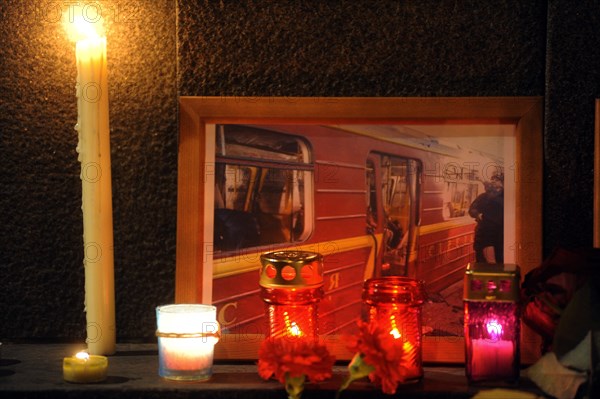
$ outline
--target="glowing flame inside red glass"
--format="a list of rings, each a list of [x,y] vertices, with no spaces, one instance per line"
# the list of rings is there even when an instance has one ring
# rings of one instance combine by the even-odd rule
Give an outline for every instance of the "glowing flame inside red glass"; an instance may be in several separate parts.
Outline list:
[[[401,338],[401,335],[397,328],[393,328],[390,332],[390,336],[391,335],[395,338],[393,339],[397,339]]]
[[[487,331],[490,337],[490,339],[495,341],[501,337],[503,332],[503,328],[501,324],[495,319],[491,319],[493,320],[490,320],[486,323]]]
[[[294,321],[290,320],[290,317],[287,311],[284,311],[284,323],[285,323],[288,334],[294,337],[300,337],[304,335],[302,331],[299,327],[297,323]]]

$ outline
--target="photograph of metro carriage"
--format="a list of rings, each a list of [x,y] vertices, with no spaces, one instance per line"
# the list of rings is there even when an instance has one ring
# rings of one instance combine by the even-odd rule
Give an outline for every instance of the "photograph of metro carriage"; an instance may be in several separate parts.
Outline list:
[[[428,299],[423,310],[423,334],[437,336],[462,336],[462,280],[467,263],[475,261],[475,231],[478,217],[469,213],[472,203],[501,177],[504,185],[504,217],[500,234],[506,244],[500,258],[509,263],[514,259],[510,245],[514,232],[514,182],[509,177],[514,164],[514,138],[511,134],[512,126],[354,125],[255,125],[226,124],[210,126],[206,135],[214,137],[214,204],[213,243],[206,256],[212,256],[213,272],[212,302],[217,306],[219,320],[224,331],[233,334],[263,334],[266,321],[257,283],[261,252],[283,249],[303,249],[324,254],[325,296],[319,306],[320,335],[337,335],[351,332],[361,312],[361,291],[364,280],[375,276],[398,275],[424,280]]]

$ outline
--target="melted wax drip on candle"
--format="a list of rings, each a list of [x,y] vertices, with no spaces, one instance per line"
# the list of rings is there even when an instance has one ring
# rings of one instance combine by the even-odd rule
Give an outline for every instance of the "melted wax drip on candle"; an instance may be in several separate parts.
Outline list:
[[[80,179],[85,182],[88,181],[84,178],[84,174],[95,168],[90,166],[90,163],[83,165],[84,159],[92,154],[85,154],[86,144],[86,138],[82,131],[81,124],[81,116],[79,111],[77,121],[74,128],[78,133],[78,143],[76,149],[78,156],[78,160],[82,165]],[[102,173],[100,166],[102,164],[101,159],[102,156],[100,130],[100,118],[97,118],[93,131],[96,141],[95,149],[97,153],[98,162],[93,162],[98,166],[96,170],[98,174]],[[97,76],[98,82],[91,86],[97,90],[96,97],[96,101],[92,101],[96,116],[101,114],[100,106],[101,104],[100,97],[105,94],[100,91],[103,86],[103,75]],[[81,83],[81,79],[80,68],[78,68],[76,90],[76,96],[78,104],[82,101],[87,101],[83,92],[87,85],[82,88]],[[92,66],[92,70],[97,71],[102,71],[105,66],[105,57],[100,57],[99,64],[93,57],[89,61]],[[101,175],[91,184],[96,184],[97,196],[101,199],[104,184],[100,184]],[[94,201],[95,209],[96,213],[102,213],[102,201]],[[84,202],[82,197],[82,202],[81,209],[84,210]]]
[[[77,121],[74,127],[74,128],[78,133],[78,141],[76,149],[76,151],[78,155],[78,162],[82,163],[81,146],[81,140],[82,142],[81,133],[81,123],[79,113],[78,111],[78,113]],[[77,102],[79,102],[80,92],[79,87],[79,83],[77,83],[75,87]],[[81,81],[80,80],[80,75],[78,71],[77,78],[77,82]],[[82,178],[82,176],[79,177]]]

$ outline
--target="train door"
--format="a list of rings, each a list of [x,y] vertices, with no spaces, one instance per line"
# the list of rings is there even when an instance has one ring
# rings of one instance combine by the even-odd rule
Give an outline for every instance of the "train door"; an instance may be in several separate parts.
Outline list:
[[[376,276],[397,275],[414,277],[416,273],[419,217],[419,192],[421,173],[420,165],[416,160],[385,154],[371,154],[367,161],[366,175],[368,196],[367,201],[367,228],[371,226],[381,234],[381,238],[376,259]]]

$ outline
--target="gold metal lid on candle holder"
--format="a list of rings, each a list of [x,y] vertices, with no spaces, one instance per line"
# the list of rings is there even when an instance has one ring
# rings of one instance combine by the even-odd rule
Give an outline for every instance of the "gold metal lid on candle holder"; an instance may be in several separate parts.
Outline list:
[[[520,281],[520,269],[518,265],[512,264],[500,264],[474,263],[468,265],[465,273],[464,282],[464,301],[502,301],[517,302],[519,299]]]
[[[369,305],[380,303],[392,303],[410,306],[422,305],[426,298],[423,281],[401,276],[388,276],[386,277],[374,278],[365,281],[363,287],[362,300]]]
[[[260,286],[267,288],[316,288],[323,285],[323,257],[319,253],[304,251],[276,251],[267,253],[261,255]]]

